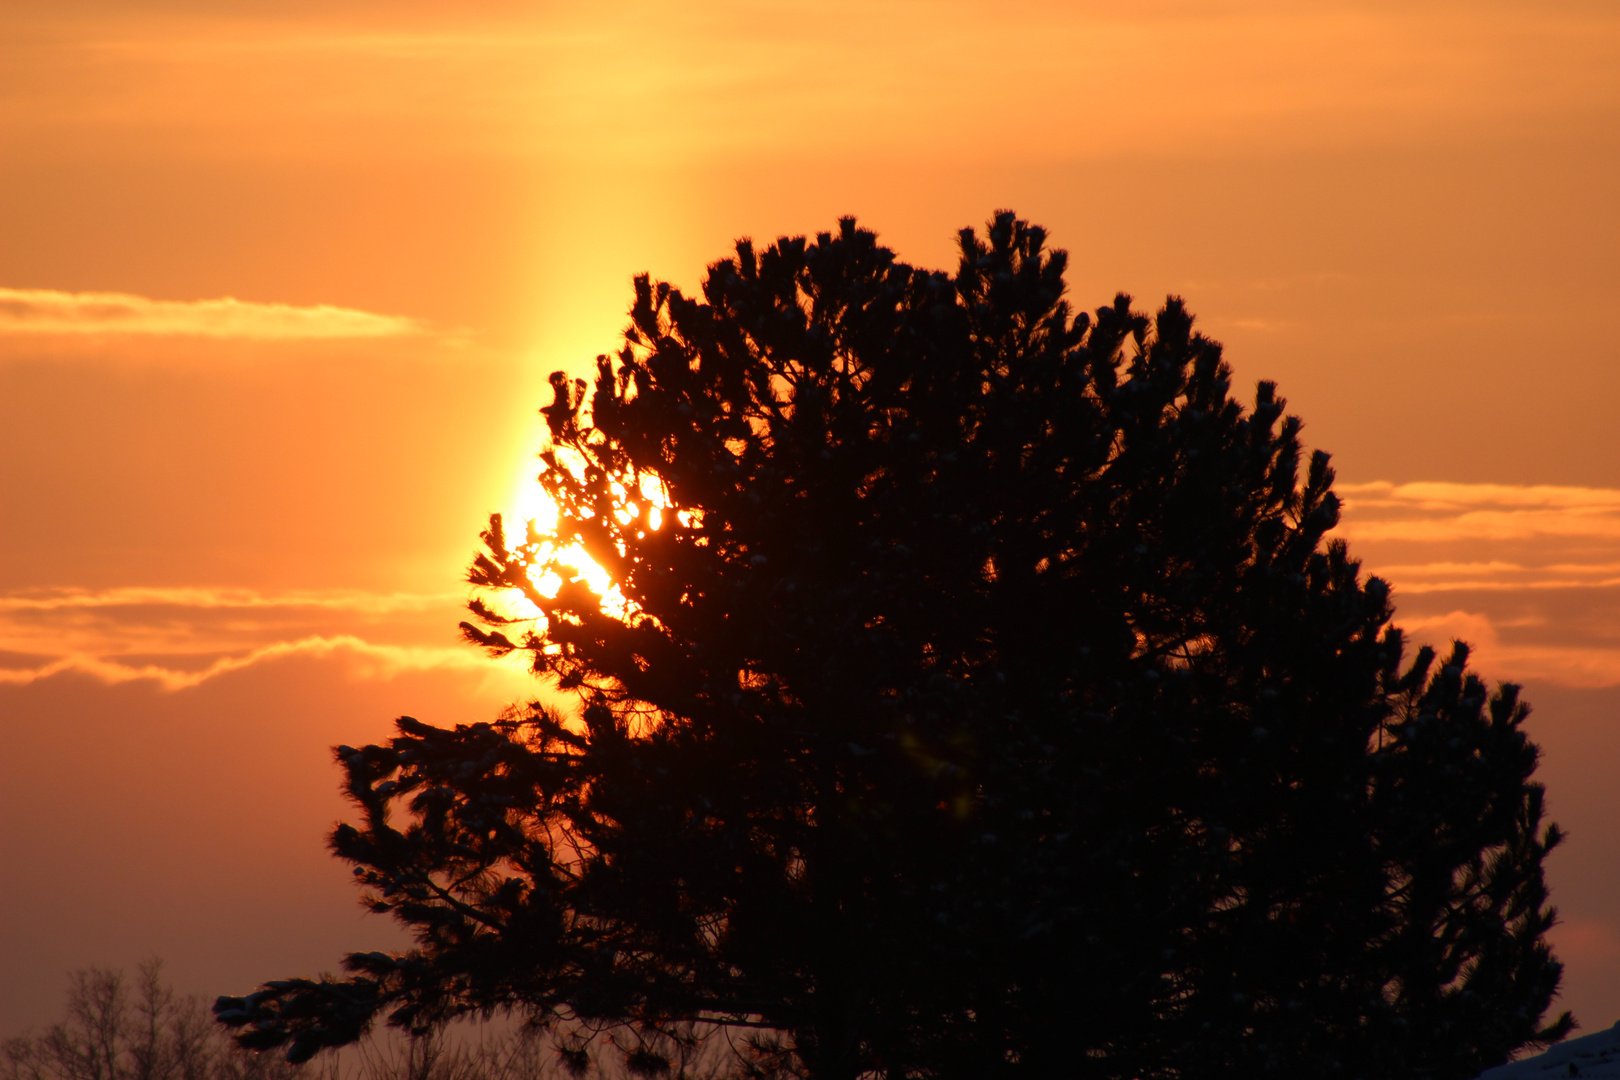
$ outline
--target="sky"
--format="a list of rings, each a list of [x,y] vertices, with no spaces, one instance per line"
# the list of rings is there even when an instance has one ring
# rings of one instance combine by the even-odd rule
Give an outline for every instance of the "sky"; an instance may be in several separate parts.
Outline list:
[[[950,269],[955,232],[1007,207],[1044,226],[1071,258],[1070,300],[1094,308],[1124,290],[1149,310],[1177,293],[1225,346],[1243,392],[1274,378],[1313,446],[1333,453],[1352,552],[1394,584],[1399,622],[1419,641],[1469,640],[1483,674],[1524,684],[1552,815],[1571,835],[1549,864],[1567,1006],[1590,1031],[1620,1019],[1620,514],[1620,10],[1608,2],[1329,3],[734,0],[569,3],[0,1],[0,869],[0,1038],[54,1018],[71,969],[161,957],[182,991],[239,994],[265,979],[335,969],[342,952],[398,944],[388,923],[364,915],[322,836],[345,812],[329,747],[381,739],[401,712],[439,723],[472,722],[539,691],[525,676],[458,643],[465,570],[487,513],[532,511],[546,376],[616,347],[637,272],[692,289],[738,237],[814,233],[853,213],[909,262]]]

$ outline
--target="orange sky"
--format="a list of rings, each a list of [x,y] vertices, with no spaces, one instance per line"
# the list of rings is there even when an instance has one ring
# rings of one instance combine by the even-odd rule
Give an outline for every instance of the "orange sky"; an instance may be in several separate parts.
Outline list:
[[[817,231],[854,212],[911,262],[949,267],[954,230],[1012,206],[1070,251],[1072,300],[1093,307],[1124,288],[1148,306],[1177,291],[1228,349],[1241,381],[1273,377],[1339,468],[1353,550],[1396,583],[1401,620],[1421,638],[1473,640],[1486,673],[1527,683],[1554,815],[1574,836],[1551,864],[1568,1003],[1591,1029],[1620,1018],[1620,798],[1609,791],[1620,753],[1620,356],[1620,13],[1612,3],[950,2],[245,3],[55,1],[0,9],[0,867],[0,1037],[53,1017],[66,970],[162,955],[182,988],[212,994],[335,964],[341,951],[389,944],[389,926],[362,918],[320,835],[341,809],[326,746],[377,738],[400,711],[442,722],[478,719],[529,687],[455,641],[462,571],[486,512],[523,505],[547,373],[613,347],[636,271],[692,286],[737,236]]]

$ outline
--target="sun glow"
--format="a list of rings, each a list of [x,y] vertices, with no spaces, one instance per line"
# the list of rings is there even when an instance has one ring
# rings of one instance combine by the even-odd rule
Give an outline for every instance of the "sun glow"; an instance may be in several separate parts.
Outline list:
[[[627,623],[643,612],[625,597],[619,583],[577,543],[559,547],[554,541],[560,518],[559,508],[529,473],[515,486],[506,515],[509,539],[521,535],[539,540],[539,559],[530,579],[539,594],[548,599],[556,596],[566,578],[547,564],[552,564],[583,581],[600,600],[600,611],[612,618]],[[655,475],[643,473],[634,493],[618,482],[611,485],[617,505],[613,513],[622,526],[636,520],[644,506],[647,511],[647,525],[653,530],[661,529],[669,502],[663,483]],[[522,618],[543,619],[543,613],[526,598],[515,594],[508,599],[508,613]]]

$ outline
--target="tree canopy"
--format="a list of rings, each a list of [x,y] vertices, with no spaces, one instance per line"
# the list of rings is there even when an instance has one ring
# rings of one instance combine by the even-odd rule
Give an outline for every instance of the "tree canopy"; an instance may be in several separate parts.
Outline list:
[[[510,536],[494,516],[472,569],[470,640],[496,654],[523,653],[559,693],[491,721],[444,729],[403,717],[392,742],[337,751],[362,820],[331,835],[378,912],[390,912],[416,935],[409,952],[350,954],[345,979],[281,980],[216,1007],[248,1047],[286,1046],[295,1061],[356,1038],[375,1017],[417,1031],[468,1012],[515,1009],[539,1023],[628,1030],[633,1067],[657,1073],[660,1047],[705,1025],[756,1033],[738,1068],[817,1077],[1470,1077],[1520,1048],[1562,1038],[1571,1019],[1543,1021],[1562,972],[1543,938],[1552,921],[1541,866],[1560,833],[1546,825],[1517,687],[1489,689],[1467,669],[1467,646],[1406,657],[1387,588],[1326,536],[1339,518],[1326,454],[1303,455],[1299,422],[1265,381],[1247,409],[1230,395],[1230,369],[1177,297],[1147,318],[1123,295],[1088,315],[1064,301],[1066,259],[1036,226],[1000,212],[983,235],[964,229],[955,274],[909,267],[848,218],[833,232],[737,250],[709,268],[700,299],[639,277],[622,350],[598,359],[594,387],[555,374],[540,484],[560,511],[555,529]],[[567,552],[581,548],[613,578],[613,596],[597,596]]]

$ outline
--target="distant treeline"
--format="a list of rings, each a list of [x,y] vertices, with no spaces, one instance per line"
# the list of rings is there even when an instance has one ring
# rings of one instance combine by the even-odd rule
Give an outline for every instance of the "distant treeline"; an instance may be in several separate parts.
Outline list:
[[[531,1032],[517,1025],[458,1024],[427,1037],[411,1039],[392,1032],[371,1036],[348,1050],[326,1053],[303,1065],[289,1065],[278,1052],[255,1053],[241,1049],[213,1018],[203,998],[179,994],[163,980],[161,960],[142,964],[133,979],[120,970],[89,968],[70,973],[62,1018],[42,1029],[0,1042],[0,1080],[550,1080],[596,1075],[606,1079],[626,1076],[643,1057],[616,1044],[613,1032],[556,1034]],[[710,1080],[723,1074],[731,1057],[722,1041],[693,1039],[689,1045],[660,1047],[672,1068],[655,1070],[675,1080]]]

